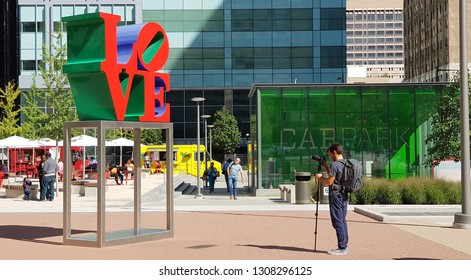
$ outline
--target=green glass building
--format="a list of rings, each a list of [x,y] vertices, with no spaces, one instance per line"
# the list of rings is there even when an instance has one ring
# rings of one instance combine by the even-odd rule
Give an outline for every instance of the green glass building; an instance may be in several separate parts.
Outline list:
[[[438,94],[446,84],[429,84],[351,84],[347,85],[327,84],[253,85],[249,95],[251,106],[251,145],[249,150],[250,190],[255,194],[257,190],[276,188],[282,183],[295,183],[295,172],[306,171],[313,173],[317,172],[318,162],[311,159],[313,155],[328,157],[326,150],[332,143],[337,142],[344,146],[344,157],[357,159],[363,163],[364,176],[388,178],[393,179],[414,176],[430,176],[430,169],[424,165],[427,149],[425,139],[432,129],[428,121],[438,100]]]

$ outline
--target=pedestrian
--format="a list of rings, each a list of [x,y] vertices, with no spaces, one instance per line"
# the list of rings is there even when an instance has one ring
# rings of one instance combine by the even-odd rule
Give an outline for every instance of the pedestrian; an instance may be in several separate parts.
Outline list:
[[[40,201],[46,201],[46,197],[50,202],[54,201],[54,195],[55,187],[54,185],[56,177],[56,173],[58,172],[59,168],[57,162],[53,159],[51,157],[51,153],[47,152],[49,153],[46,153],[46,159],[44,163],[43,172],[43,176],[42,180],[43,184],[43,189],[40,196]]]
[[[209,189],[210,193],[212,193],[214,192],[214,188],[215,182],[218,176],[219,176],[219,172],[217,170],[214,166],[214,162],[212,162],[211,161],[210,166],[207,171],[207,178],[209,185]]]
[[[329,207],[332,225],[336,232],[337,240],[337,248],[327,252],[332,255],[344,255],[348,254],[348,229],[346,219],[348,204],[348,195],[344,192],[340,182],[341,180],[344,166],[342,152],[343,154],[343,149],[341,145],[337,143],[333,143],[327,150],[329,156],[332,162],[329,168],[324,160],[323,165],[328,177],[324,179],[322,174],[316,174],[316,179],[323,184],[329,186]]]
[[[150,168],[150,157],[148,152],[145,152],[144,156],[143,157],[144,164],[145,168]]]
[[[38,169],[38,174],[40,190],[40,196],[43,192],[43,188],[44,188],[42,180],[44,175],[43,173],[44,163],[46,159],[45,155],[42,155],[41,158],[40,162],[36,165],[37,171]]]
[[[23,187],[24,195],[23,200],[29,201],[30,200],[31,188],[32,183],[28,177],[25,177],[23,181]]]
[[[240,158],[236,158],[235,162],[231,163],[227,168],[227,172],[228,176],[229,184],[230,200],[231,199],[237,200],[237,183],[239,175],[240,175],[242,183],[244,183],[244,179],[242,173],[242,168],[240,164]]]
[[[232,163],[232,159],[230,158],[228,158],[226,162],[223,164],[222,169],[222,173],[224,176],[226,184],[227,190],[227,192],[231,191],[229,189],[229,182],[228,178],[227,167]]]

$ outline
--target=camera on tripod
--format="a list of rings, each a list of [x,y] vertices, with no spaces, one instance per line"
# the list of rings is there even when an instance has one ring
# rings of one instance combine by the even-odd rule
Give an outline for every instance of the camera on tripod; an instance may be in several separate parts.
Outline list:
[[[313,155],[312,158],[314,160],[318,161],[320,165],[324,165],[324,164],[326,160],[326,158],[322,156]]]

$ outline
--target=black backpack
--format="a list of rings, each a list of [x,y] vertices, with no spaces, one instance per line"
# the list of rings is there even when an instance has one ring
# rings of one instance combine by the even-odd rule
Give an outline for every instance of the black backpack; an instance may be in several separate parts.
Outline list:
[[[344,159],[340,161],[344,164],[342,177],[341,181],[342,189],[345,193],[352,193],[357,191],[361,189],[363,185],[362,178],[362,163],[354,159]]]

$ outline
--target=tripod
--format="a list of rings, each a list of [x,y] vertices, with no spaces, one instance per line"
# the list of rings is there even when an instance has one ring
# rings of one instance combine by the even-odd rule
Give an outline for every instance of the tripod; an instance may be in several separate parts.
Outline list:
[[[314,233],[315,235],[314,252],[316,252],[317,241],[317,237],[318,219],[318,209],[320,197],[320,193],[321,183],[320,181],[317,181],[316,200],[316,204],[315,223],[315,229]],[[320,173],[322,166],[319,162],[317,172],[316,174]]]

